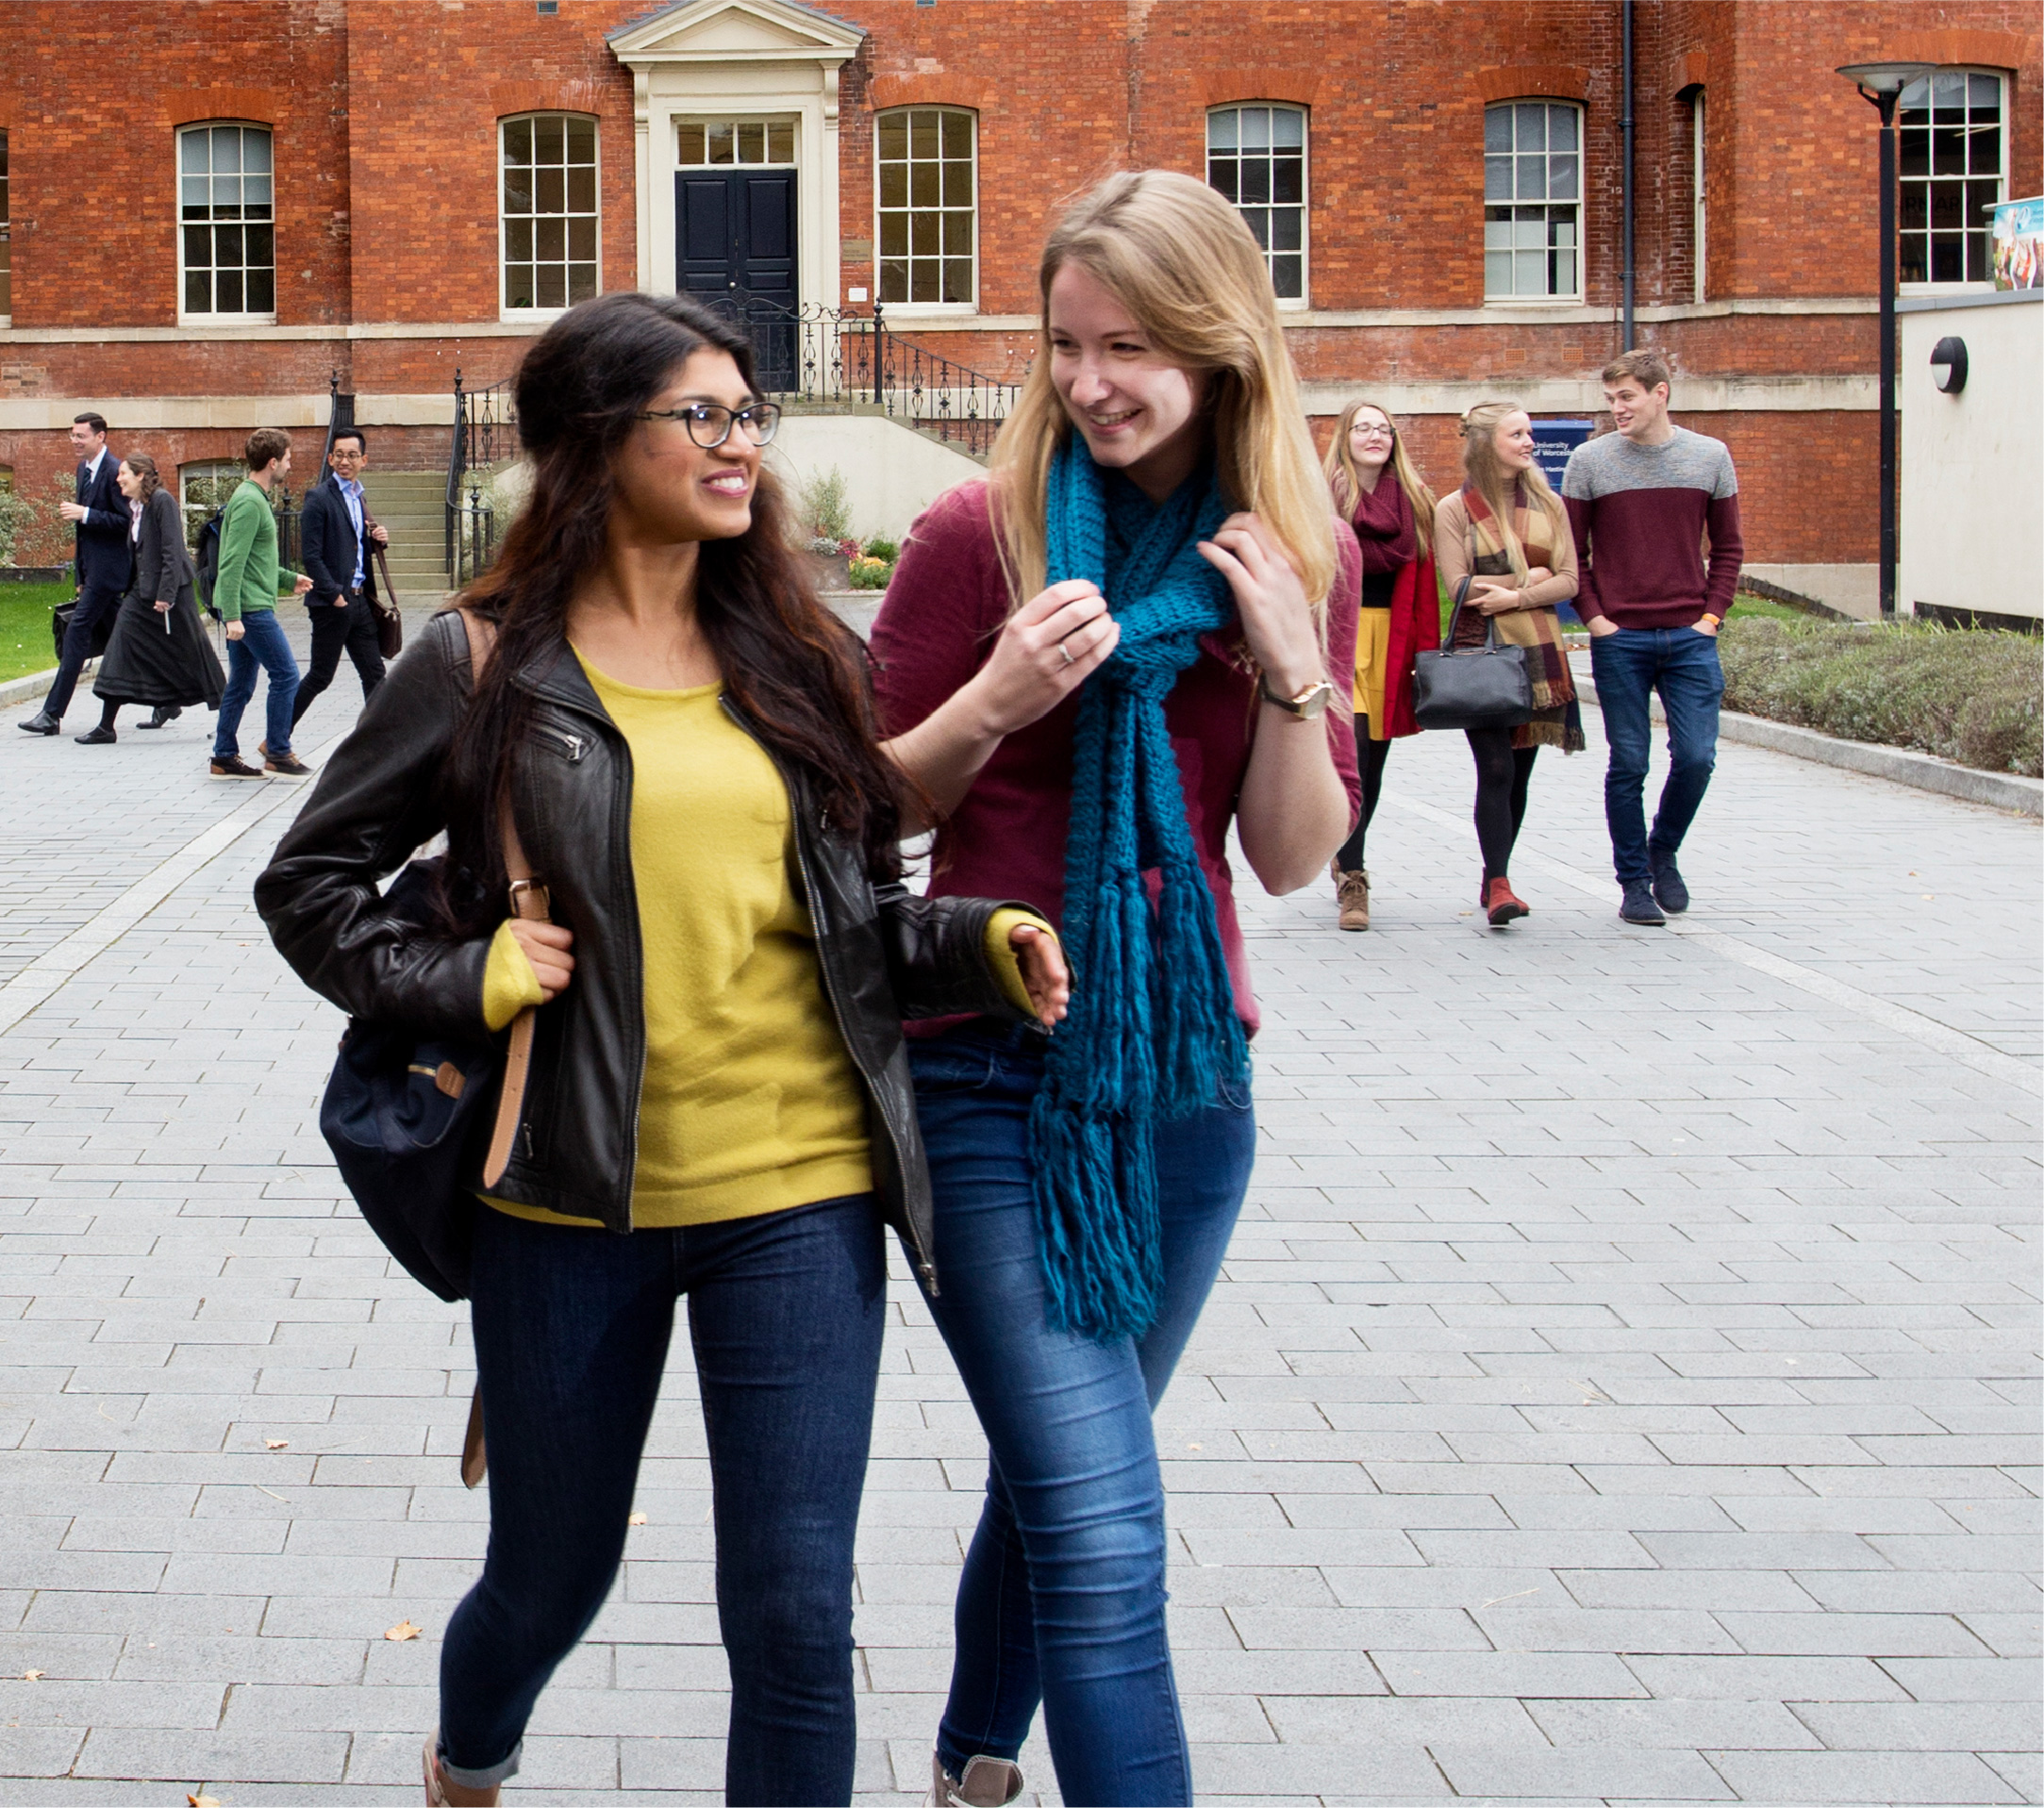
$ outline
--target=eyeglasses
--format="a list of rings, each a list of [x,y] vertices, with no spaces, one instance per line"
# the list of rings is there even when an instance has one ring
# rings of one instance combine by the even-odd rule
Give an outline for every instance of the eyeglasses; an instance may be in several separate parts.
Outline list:
[[[735,425],[741,427],[746,440],[755,446],[764,446],[773,440],[783,413],[779,405],[761,401],[736,411],[719,405],[694,404],[676,409],[640,411],[637,418],[643,420],[671,420],[682,423],[693,443],[705,449],[714,449],[725,443]]]
[[[1389,428],[1374,425],[1360,425],[1351,430],[1358,437],[1365,439],[1379,439],[1391,440],[1395,439],[1395,431]]]

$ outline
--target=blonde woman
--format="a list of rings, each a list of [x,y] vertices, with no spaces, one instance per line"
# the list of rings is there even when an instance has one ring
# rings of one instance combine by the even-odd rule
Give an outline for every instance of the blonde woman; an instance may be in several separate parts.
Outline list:
[[[1246,1189],[1255,1142],[1246,1044],[1257,1022],[1225,851],[1231,821],[1255,877],[1273,895],[1309,885],[1351,828],[1357,791],[1350,722],[1327,676],[1352,672],[1360,563],[1348,529],[1332,518],[1260,250],[1231,205],[1183,174],[1145,172],[1113,175],[1069,208],[1043,249],[1041,349],[984,482],[949,492],[913,528],[873,633],[877,693],[894,755],[941,809],[932,890],[990,886],[1059,924],[1076,978],[1072,1015],[1052,1038],[973,1018],[910,1043],[920,1123],[931,1164],[943,1289],[931,1303],[991,1447],[988,1494],[956,1599],[956,1661],[935,1754],[936,1801],[1005,1802],[1022,1787],[1015,1760],[1040,1698],[1063,1799],[1097,1805],[1189,1801],[1191,1782],[1165,1631],[1165,1511],[1150,1417],[1209,1292]]]
[[[1502,400],[1473,406],[1462,419],[1464,483],[1437,511],[1434,544],[1441,582],[1463,605],[1454,641],[1458,647],[1479,644],[1494,622],[1501,639],[1528,649],[1536,713],[1521,728],[1467,731],[1478,772],[1474,817],[1484,863],[1479,904],[1495,929],[1530,913],[1510,885],[1507,865],[1524,817],[1530,774],[1539,747],[1553,744],[1570,754],[1586,744],[1555,606],[1577,592],[1576,555],[1565,509],[1535,461],[1532,423],[1526,411]]]
[[[1343,411],[1323,464],[1338,512],[1350,522],[1361,547],[1362,581],[1352,703],[1362,790],[1360,816],[1351,836],[1336,854],[1333,869],[1340,929],[1363,931],[1370,927],[1370,883],[1363,844],[1377,804],[1391,739],[1418,733],[1411,694],[1415,653],[1438,647],[1439,618],[1432,547],[1436,500],[1411,463],[1391,414],[1379,405],[1356,400]]]

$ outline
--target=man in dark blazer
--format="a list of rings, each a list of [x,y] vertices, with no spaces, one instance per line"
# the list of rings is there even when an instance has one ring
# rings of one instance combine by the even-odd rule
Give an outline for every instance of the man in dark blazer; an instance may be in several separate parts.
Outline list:
[[[388,543],[388,530],[368,521],[359,477],[366,464],[366,435],[350,425],[336,431],[328,456],[329,476],[307,493],[301,513],[301,561],[313,585],[306,597],[312,626],[311,658],[293,705],[293,725],[331,683],[344,649],[361,682],[365,702],[385,675],[373,602],[375,592],[371,564],[372,543]]]
[[[109,622],[131,578],[130,510],[115,481],[120,456],[107,444],[108,423],[97,412],[85,412],[75,416],[69,438],[78,457],[75,501],[60,504],[61,518],[75,524],[75,575],[77,596],[61,652],[57,677],[39,713],[18,724],[25,732],[56,736],[91,648],[95,627]]]

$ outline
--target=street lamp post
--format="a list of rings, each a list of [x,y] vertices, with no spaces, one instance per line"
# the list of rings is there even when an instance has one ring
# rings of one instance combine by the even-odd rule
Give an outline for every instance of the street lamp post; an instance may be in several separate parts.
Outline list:
[[[1910,81],[1930,73],[1928,64],[1893,62],[1843,65],[1836,72],[1854,82],[1862,97],[1877,108],[1880,116],[1879,164],[1880,365],[1879,372],[1880,454],[1879,607],[1884,621],[1896,616],[1898,433],[1896,414],[1896,304],[1897,289],[1896,205],[1897,167],[1895,116],[1902,92]]]

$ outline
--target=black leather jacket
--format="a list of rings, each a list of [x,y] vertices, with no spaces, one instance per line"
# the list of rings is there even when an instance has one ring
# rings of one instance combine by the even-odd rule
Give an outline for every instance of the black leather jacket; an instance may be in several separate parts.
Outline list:
[[[629,1232],[645,1041],[642,954],[628,833],[632,788],[630,751],[565,644],[521,671],[515,681],[536,699],[533,745],[516,771],[513,804],[521,843],[549,890],[553,919],[575,934],[573,983],[539,1013],[521,1134],[496,1196],[600,1220],[614,1232]],[[255,887],[256,903],[280,953],[312,988],[355,1017],[480,1039],[488,937],[454,941],[426,935],[383,909],[378,884],[445,827],[437,787],[471,683],[466,635],[457,615],[438,615],[399,659],[320,777],[310,798]],[[929,1184],[900,1022],[965,1012],[1017,1018],[984,957],[985,930],[998,901],[922,897],[869,880],[860,851],[830,836],[799,773],[783,767],[794,826],[794,862],[812,919],[822,976],[847,1049],[867,1087],[873,1185],[886,1219],[909,1237],[924,1286],[936,1290]]]

